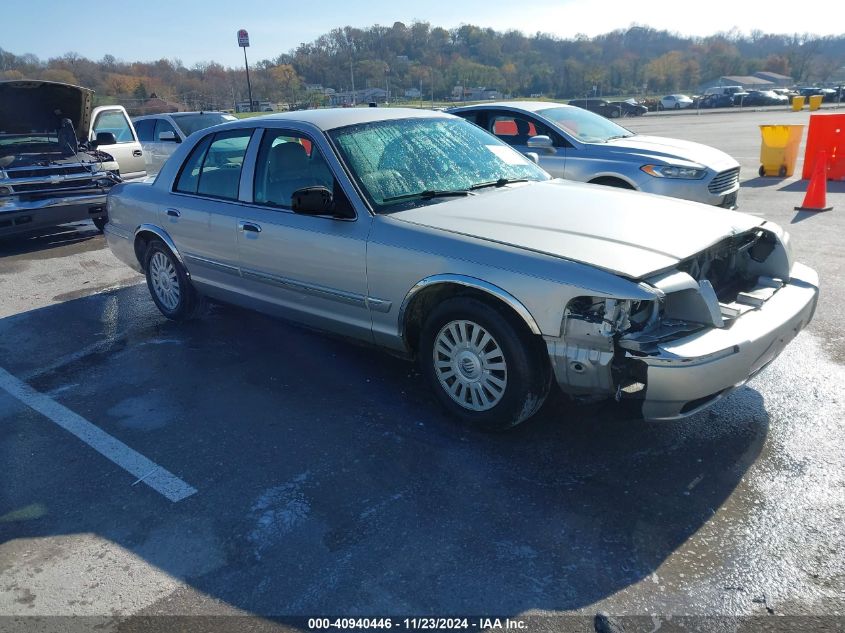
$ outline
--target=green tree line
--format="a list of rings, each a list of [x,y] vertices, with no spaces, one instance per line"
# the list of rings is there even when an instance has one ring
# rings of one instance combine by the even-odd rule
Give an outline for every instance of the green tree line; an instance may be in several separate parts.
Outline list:
[[[250,64],[254,98],[301,106],[323,102],[326,98],[314,85],[341,91],[357,88],[389,86],[393,97],[401,97],[408,88],[420,88],[426,99],[449,99],[455,86],[484,87],[512,96],[540,95],[568,99],[595,91],[604,95],[649,95],[680,91],[694,92],[700,83],[726,75],[744,75],[765,70],[792,76],[797,83],[831,82],[845,64],[845,36],[818,37],[809,34],[721,33],[707,37],[688,37],[643,26],[634,26],[594,37],[580,35],[568,40],[539,32],[533,35],[467,25],[448,30],[425,22],[395,23],[391,26],[341,27],[279,56]],[[120,102],[133,107],[152,95],[196,109],[227,109],[246,97],[246,78],[242,68],[228,68],[210,60],[185,67],[180,60],[124,61],[107,54],[95,62],[72,52],[44,61],[31,54],[17,55],[0,48],[0,78],[42,78],[93,87],[100,102]]]

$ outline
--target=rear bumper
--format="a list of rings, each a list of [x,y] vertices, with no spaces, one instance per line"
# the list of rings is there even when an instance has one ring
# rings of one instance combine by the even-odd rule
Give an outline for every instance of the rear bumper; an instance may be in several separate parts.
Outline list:
[[[23,200],[16,197],[0,199],[0,235],[4,236],[86,219],[106,217],[106,192],[98,191],[94,193],[79,194],[71,196],[46,197],[41,199]]]
[[[818,299],[818,277],[815,271],[801,264],[794,264],[791,280],[758,309],[747,313],[735,321],[730,328],[720,329],[714,328],[659,346],[659,354],[643,357],[630,357],[635,361],[646,365],[646,386],[642,409],[643,418],[657,420],[674,420],[691,415],[711,405],[750,379],[777,357],[786,346],[812,319]]]
[[[143,274],[142,270],[135,252],[134,240],[134,236],[116,227],[112,223],[107,223],[104,229],[105,238],[107,245],[115,256],[121,261],[136,271]]]

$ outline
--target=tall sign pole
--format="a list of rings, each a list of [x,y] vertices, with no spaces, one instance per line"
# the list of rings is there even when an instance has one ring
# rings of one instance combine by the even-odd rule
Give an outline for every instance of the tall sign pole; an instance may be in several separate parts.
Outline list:
[[[246,48],[249,47],[249,37],[248,32],[244,29],[240,29],[237,33],[238,45],[243,48],[244,54],[247,82],[248,86],[249,108],[249,112],[253,112],[253,104],[247,57]]]

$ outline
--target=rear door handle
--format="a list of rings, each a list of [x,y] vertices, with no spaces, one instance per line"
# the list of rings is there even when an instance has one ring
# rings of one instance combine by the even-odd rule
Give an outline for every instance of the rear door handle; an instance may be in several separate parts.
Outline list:
[[[132,155],[135,157],[141,157],[142,155],[142,150],[136,150],[133,150]]]
[[[246,232],[250,232],[259,233],[262,231],[261,226],[250,222],[240,221],[238,227],[241,231]]]
[[[182,215],[181,214],[179,210],[173,208],[169,208],[166,210],[166,214],[171,217],[178,218]]]

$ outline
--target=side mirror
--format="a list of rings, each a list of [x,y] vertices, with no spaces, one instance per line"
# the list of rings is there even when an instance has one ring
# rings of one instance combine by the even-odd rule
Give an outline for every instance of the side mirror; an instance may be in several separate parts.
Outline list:
[[[111,132],[97,132],[95,142],[96,146],[113,145],[117,143],[115,135]]]
[[[161,142],[171,142],[180,143],[181,139],[178,137],[174,131],[164,131],[159,134],[158,139]]]
[[[529,138],[527,142],[527,146],[532,148],[545,149],[549,149],[553,148],[553,143],[550,137],[546,135],[538,135]]]
[[[534,163],[534,164],[539,165],[539,155],[535,152],[529,152],[525,153],[526,158],[527,158]]]
[[[333,196],[331,191],[327,188],[323,186],[312,186],[303,188],[295,191],[292,196],[292,210],[296,213],[307,215],[326,215],[333,214]]]

